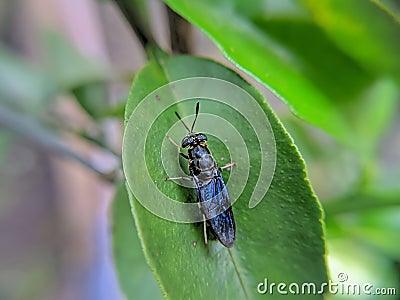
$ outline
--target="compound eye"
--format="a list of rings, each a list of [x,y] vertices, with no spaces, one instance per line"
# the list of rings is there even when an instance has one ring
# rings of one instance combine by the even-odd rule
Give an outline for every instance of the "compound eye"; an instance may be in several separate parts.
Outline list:
[[[182,141],[182,147],[185,148],[189,146],[190,144],[190,142],[188,138],[186,136]]]
[[[200,142],[207,141],[207,139],[206,135],[202,134],[201,133],[198,137],[198,139]]]

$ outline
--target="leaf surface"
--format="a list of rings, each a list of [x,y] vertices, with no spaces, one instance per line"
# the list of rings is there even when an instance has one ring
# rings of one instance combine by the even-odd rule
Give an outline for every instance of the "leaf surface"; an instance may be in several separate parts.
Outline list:
[[[153,187],[144,181],[144,172],[148,172],[158,190],[177,201],[186,202],[196,198],[194,191],[163,180],[167,175],[163,168],[161,145],[169,128],[177,121],[174,111],[178,111],[183,116],[193,114],[196,101],[200,101],[201,113],[214,114],[228,121],[238,130],[245,141],[250,161],[250,173],[243,192],[233,206],[237,227],[237,238],[233,249],[224,248],[217,240],[210,240],[208,248],[204,246],[202,226],[171,222],[158,217],[143,207],[130,191],[129,195],[135,220],[146,258],[167,299],[253,299],[266,297],[257,292],[257,285],[267,278],[269,282],[299,283],[312,282],[317,285],[327,281],[322,214],[321,208],[308,182],[303,161],[292,140],[258,91],[232,71],[212,61],[188,56],[180,56],[151,62],[139,73],[134,81],[128,100],[125,112],[126,129],[124,143],[124,171],[128,181],[133,180],[145,190]],[[257,182],[261,159],[260,146],[252,126],[237,112],[218,102],[205,99],[188,100],[167,108],[155,121],[146,136],[145,154],[147,170],[138,170],[130,151],[141,147],[128,131],[130,115],[145,97],[156,89],[172,81],[191,77],[211,77],[226,80],[242,88],[254,97],[271,124],[276,144],[276,168],[271,186],[264,198],[255,208],[250,209],[248,202]],[[230,156],[223,142],[210,136],[208,144],[217,162],[222,166]],[[276,291],[268,299],[290,299],[293,295],[279,295]],[[155,96],[151,103],[155,109],[164,100]],[[239,169],[244,162],[243,157],[232,157]],[[172,146],[173,151],[169,159],[176,160],[176,148]],[[307,298],[322,299],[322,295],[307,295]],[[201,114],[195,130],[201,131]],[[223,171],[227,182],[229,172]],[[140,174],[132,179],[131,174]]]

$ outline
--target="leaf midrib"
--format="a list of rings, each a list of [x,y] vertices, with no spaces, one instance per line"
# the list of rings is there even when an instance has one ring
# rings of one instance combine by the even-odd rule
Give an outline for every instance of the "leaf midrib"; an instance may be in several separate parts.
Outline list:
[[[246,299],[249,299],[248,294],[246,288],[246,286],[242,277],[239,271],[239,266],[235,259],[234,258],[233,254],[231,249],[227,249],[234,267],[235,271],[237,275],[241,286]]]

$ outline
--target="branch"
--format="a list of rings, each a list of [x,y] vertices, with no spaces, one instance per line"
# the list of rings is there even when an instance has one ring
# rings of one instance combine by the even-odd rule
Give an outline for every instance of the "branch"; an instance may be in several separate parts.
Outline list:
[[[168,16],[169,21],[170,39],[172,52],[178,54],[185,54],[189,53],[189,45],[188,40],[189,42],[190,28],[190,23],[188,22],[168,6],[166,5]]]
[[[154,39],[150,29],[150,25],[146,21],[146,8],[142,6],[141,8],[134,0],[114,0],[115,2],[135,33],[138,38],[144,49],[146,49],[148,45],[154,43]]]
[[[119,168],[115,169],[110,172],[105,172],[100,168],[70,148],[58,139],[59,138],[42,127],[35,121],[29,118],[25,115],[8,109],[0,106],[0,125],[16,133],[25,137],[41,147],[58,155],[77,161],[82,165],[93,171],[106,181],[113,182],[118,178]],[[117,157],[111,153],[107,155],[111,155],[117,159]]]

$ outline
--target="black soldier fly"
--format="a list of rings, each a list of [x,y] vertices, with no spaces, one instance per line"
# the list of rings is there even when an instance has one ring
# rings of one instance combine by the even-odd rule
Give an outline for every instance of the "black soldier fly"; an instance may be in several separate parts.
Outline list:
[[[176,111],[175,113],[189,133],[183,138],[181,144],[183,148],[189,147],[187,155],[181,152],[179,145],[170,139],[177,147],[180,155],[189,160],[190,179],[193,180],[201,210],[206,220],[204,223],[204,237],[207,246],[206,221],[214,235],[224,246],[229,248],[233,246],[236,236],[236,227],[233,213],[228,193],[221,172],[222,168],[229,168],[235,164],[231,163],[219,169],[207,146],[207,138],[205,134],[193,132],[194,126],[198,116],[199,110],[199,102],[197,102],[195,118],[190,130]],[[166,180],[178,179],[180,178],[166,178]]]

